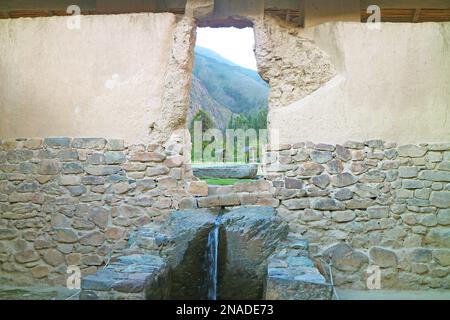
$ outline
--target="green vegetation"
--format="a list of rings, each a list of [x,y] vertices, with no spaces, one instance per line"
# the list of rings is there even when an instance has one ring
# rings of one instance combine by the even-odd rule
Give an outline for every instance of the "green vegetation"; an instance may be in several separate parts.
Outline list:
[[[202,121],[202,133],[214,128],[221,130],[223,134],[224,144],[222,150],[212,150],[212,155],[219,159],[226,155],[226,144],[231,147],[232,143],[226,140],[226,129],[243,130],[254,129],[258,135],[260,129],[267,129],[268,100],[269,88],[266,82],[262,80],[256,71],[243,68],[225,59],[213,51],[199,47],[195,47],[195,61],[193,73],[193,85],[191,89],[191,108],[189,116],[189,129],[191,134],[193,150],[196,150],[194,132],[194,122]],[[261,155],[258,154],[261,137],[257,142],[246,139],[245,144],[235,148],[234,153],[234,159],[225,159],[229,162],[243,161],[250,162],[250,152],[256,153],[257,159],[251,159],[258,161]],[[202,151],[215,140],[210,141],[202,141]],[[200,157],[192,152],[192,162]],[[237,154],[244,154],[244,159],[238,159]],[[250,146],[255,146],[257,150],[251,150]],[[233,144],[237,145],[237,137]]]
[[[228,129],[243,129],[245,130],[250,129],[254,129],[258,132],[261,129],[267,129],[267,121],[268,109],[260,109],[258,110],[254,110],[247,116],[244,114],[240,114],[231,118],[228,124]]]
[[[196,150],[195,146],[194,123],[197,122],[201,122],[202,126],[202,136],[209,129],[213,129],[214,127],[214,123],[208,113],[207,113],[203,110],[199,110],[195,115],[193,118],[189,128],[190,133],[191,137],[192,148],[193,152],[191,152],[191,161],[195,162],[195,155],[196,157],[194,150]],[[202,155],[205,148],[213,141],[202,141]],[[214,156],[216,151],[214,149]]]
[[[210,50],[196,46],[195,51],[195,58],[193,75],[199,79],[211,97],[221,105],[237,114],[247,114],[256,109],[267,109],[268,103],[269,85],[261,79],[257,72],[236,65]]]
[[[209,129],[215,128],[214,127],[214,123],[209,114],[207,113],[203,110],[199,110],[195,115],[193,118],[189,128],[191,134],[191,136],[194,130],[194,124],[197,120],[202,122],[202,133],[204,133]]]
[[[232,129],[234,130],[241,129],[245,131],[249,129],[254,129],[258,135],[257,141],[251,141],[247,138],[244,146],[238,146],[238,141],[236,136],[233,143],[227,141],[225,132],[222,131],[224,139],[223,146],[220,150],[213,149],[212,153],[214,157],[218,156],[216,152],[222,152],[222,156],[226,155],[226,147],[234,147],[234,159],[227,159],[228,162],[235,162],[239,161],[238,154],[239,152],[244,153],[244,162],[246,163],[250,162],[251,152],[251,147],[256,147],[256,161],[259,161],[260,153],[259,155],[261,139],[266,142],[265,137],[260,136],[261,132],[259,130],[267,128],[267,109],[263,109],[259,110],[255,110],[248,116],[242,115],[237,115],[231,118],[226,129]],[[194,116],[189,128],[191,136],[192,150],[196,150],[195,145],[194,124],[197,120],[202,123],[202,134],[208,130],[214,128],[214,123],[210,116],[204,110],[199,110]],[[214,142],[214,140],[202,141],[202,154],[208,145]],[[195,163],[195,153],[191,152],[191,160]],[[239,147],[244,148],[244,150],[240,150]]]

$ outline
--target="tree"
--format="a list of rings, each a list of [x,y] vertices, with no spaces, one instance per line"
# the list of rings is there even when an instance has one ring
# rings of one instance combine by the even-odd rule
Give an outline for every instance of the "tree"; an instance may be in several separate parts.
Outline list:
[[[193,150],[195,150],[195,140],[194,126],[195,122],[201,122],[202,128],[202,135],[201,139],[202,143],[202,149],[201,147],[202,152],[203,152],[205,148],[210,142],[206,141],[203,141],[203,135],[207,130],[215,128],[215,124],[214,122],[208,113],[201,109],[194,115],[194,116],[189,127],[189,129],[191,137],[191,141]],[[193,151],[191,154],[191,160],[194,161],[199,159],[194,159],[195,155]]]
[[[241,129],[245,131],[249,129],[253,129],[259,134],[261,129],[267,129],[267,122],[268,108],[262,108],[260,109],[254,110],[247,116],[243,114],[234,115],[230,120],[227,127],[229,129],[238,130],[236,129]],[[246,150],[246,159],[249,160],[249,141],[247,141],[245,146]],[[258,139],[258,150],[260,150],[259,143],[260,139]],[[237,150],[235,150],[235,159],[237,155]]]

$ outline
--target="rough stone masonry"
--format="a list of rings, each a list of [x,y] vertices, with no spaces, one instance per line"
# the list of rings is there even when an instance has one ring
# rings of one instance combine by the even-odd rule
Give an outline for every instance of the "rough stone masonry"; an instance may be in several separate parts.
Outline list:
[[[297,100],[310,96],[338,76],[359,80],[355,71],[360,69],[352,55],[345,59],[346,64],[339,63],[341,55],[358,52],[354,43],[343,40],[367,33],[347,33],[357,26],[328,24],[315,31],[316,35],[329,34],[327,26],[335,33],[346,37],[324,42],[334,44],[336,49],[319,46],[320,38],[308,37],[298,28],[267,17],[248,17],[254,24],[256,44],[255,51],[260,73],[271,85],[269,124],[272,128],[281,120],[287,130],[281,138],[289,143],[268,150],[264,160],[265,174],[261,180],[224,187],[209,186],[193,178],[189,160],[189,136],[166,140],[175,132],[184,131],[196,26],[195,19],[208,13],[197,14],[193,8],[183,18],[167,15],[158,17],[167,23],[168,38],[161,41],[167,48],[161,53],[164,78],[155,92],[155,113],[158,117],[139,133],[145,144],[127,143],[121,140],[100,138],[109,134],[95,122],[94,138],[83,138],[84,129],[67,132],[67,125],[55,122],[54,126],[32,126],[43,138],[13,138],[29,135],[23,123],[28,110],[19,117],[5,118],[12,130],[4,133],[9,139],[0,141],[0,275],[2,284],[23,285],[65,285],[68,265],[80,266],[83,276],[96,273],[113,257],[122,256],[135,228],[164,222],[173,209],[253,206],[272,206],[288,224],[291,235],[308,240],[317,261],[331,258],[335,284],[343,287],[366,288],[367,267],[375,265],[381,268],[381,288],[425,289],[450,287],[450,144],[430,144],[398,145],[378,140],[334,145],[308,142],[296,143],[298,121],[291,109]],[[412,96],[404,100],[393,94],[396,100],[386,102],[377,119],[395,119],[395,125],[404,129],[393,133],[404,139],[406,134],[429,141],[445,141],[448,134],[446,123],[434,126],[444,118],[448,92],[434,84],[446,81],[448,40],[432,52],[443,54],[442,63],[435,69],[410,69],[418,74],[439,74],[443,78],[429,78],[430,84],[417,92],[434,92],[436,105],[422,104],[421,96],[428,100],[428,95]],[[429,40],[433,34],[437,45],[448,38],[448,25],[441,24],[390,25],[391,31],[412,33]],[[357,136],[378,137],[392,132],[384,126],[364,126],[362,116],[370,113],[360,111],[354,121],[368,129]],[[402,115],[413,115],[419,112],[422,117],[412,130],[409,121],[397,121],[396,109]],[[8,90],[14,94],[2,107],[16,109],[8,101],[22,101],[23,91]],[[374,81],[384,81],[397,63],[390,61],[382,64],[385,68],[381,79],[374,77]],[[335,99],[330,99],[333,112],[319,112],[331,116],[331,124],[338,123],[336,116],[346,112],[335,112]],[[392,107],[395,101],[405,101],[421,107],[408,109]],[[109,101],[119,101],[120,110],[125,110],[123,102],[113,96],[108,100],[95,99],[110,110]],[[74,137],[48,137],[50,128]],[[49,114],[54,114],[62,106],[60,101],[48,105]],[[289,266],[280,271],[288,279],[293,269]],[[139,101],[148,101],[147,86],[139,86],[145,93]],[[351,101],[342,105],[348,108],[365,106]],[[30,111],[44,106],[24,103]],[[287,249],[287,258],[294,251],[303,251],[296,247]],[[149,114],[148,109],[134,106],[134,110]],[[301,260],[302,252],[294,252],[300,256],[290,260],[295,263]],[[13,65],[11,70],[21,72],[20,65]],[[142,40],[137,36],[136,46],[141,49]],[[46,97],[58,97],[42,90]],[[104,17],[110,24],[121,25]],[[423,56],[422,51],[416,51],[418,57]],[[379,33],[381,40],[387,33]],[[116,128],[107,123],[107,129]],[[276,263],[279,257],[270,258]],[[134,84],[131,91],[136,96]]]
[[[348,142],[342,145],[314,144],[310,142],[279,146],[268,152],[265,157],[267,174],[266,178],[273,182],[276,196],[281,202],[278,213],[288,221],[292,232],[303,235],[315,248],[315,252],[324,258],[331,257],[335,274],[335,285],[366,289],[367,266],[374,265],[381,267],[381,288],[402,288],[407,289],[430,288],[450,288],[450,144],[397,145],[379,140],[372,140],[364,142]]]
[[[143,145],[125,146],[123,140],[108,140],[101,138],[61,138],[2,140],[0,151],[0,254],[2,283],[22,284],[27,285],[36,284],[41,279],[50,284],[65,284],[67,266],[72,265],[80,266],[82,274],[92,274],[111,257],[125,247],[129,230],[159,219],[172,208],[178,207],[178,203],[187,193],[183,191],[183,181],[186,177],[183,164],[182,145],[175,142],[170,145]]]
[[[279,215],[288,223],[291,234],[303,237],[310,242],[310,251],[318,257],[332,257],[335,285],[365,289],[368,265],[378,265],[381,269],[383,288],[449,288],[450,278],[450,144],[397,145],[378,140],[364,142],[348,142],[342,145],[304,143],[282,145],[267,152],[265,159],[265,179],[221,187],[208,186],[203,182],[191,180],[188,162],[184,161],[182,145],[176,141],[167,145],[125,145],[123,141],[98,138],[64,138],[3,140],[0,149],[0,249],[2,283],[25,285],[41,283],[65,285],[67,265],[78,265],[84,275],[95,273],[111,257],[121,255],[132,231],[141,226],[165,221],[170,210],[179,209],[263,205],[277,208]]]

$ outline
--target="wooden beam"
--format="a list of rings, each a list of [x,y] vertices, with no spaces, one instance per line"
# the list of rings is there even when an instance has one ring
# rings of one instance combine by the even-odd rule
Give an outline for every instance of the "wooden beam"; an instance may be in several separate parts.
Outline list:
[[[450,0],[361,0],[361,10],[366,9],[370,5],[378,5],[381,9],[388,8],[408,9],[421,7],[422,8],[426,8],[445,9],[450,8]]]
[[[413,19],[413,21],[411,22],[415,23],[419,22],[421,11],[423,9],[419,8],[416,8]]]
[[[382,22],[399,22],[408,23],[431,22],[439,22],[450,21],[450,9],[430,9],[426,8],[412,9],[397,9],[387,8],[382,10],[382,14],[381,18]],[[361,22],[366,22],[369,15],[365,10],[361,10]]]
[[[40,11],[40,12],[52,10],[66,10],[68,6],[73,5],[77,5],[84,11],[95,9],[95,4],[96,0],[0,0],[0,11],[19,11],[23,10],[32,11]]]
[[[299,22],[299,26],[303,28],[305,27],[305,9],[306,7],[305,0],[301,0],[299,4],[300,5],[299,12],[300,10]]]
[[[41,10],[13,10],[9,12],[9,17],[11,18],[30,17],[46,17],[50,16],[50,15],[49,11]]]
[[[381,21],[384,22],[396,22],[411,23],[413,19],[415,11],[415,9],[383,9],[381,12]],[[366,10],[362,10],[361,13],[361,22],[366,22],[369,16],[369,15]]]
[[[450,9],[433,9],[423,8],[421,11],[420,22],[439,22],[450,21]]]
[[[295,11],[300,9],[301,3],[302,2],[304,2],[304,0],[266,0],[264,1],[265,9],[287,9]]]

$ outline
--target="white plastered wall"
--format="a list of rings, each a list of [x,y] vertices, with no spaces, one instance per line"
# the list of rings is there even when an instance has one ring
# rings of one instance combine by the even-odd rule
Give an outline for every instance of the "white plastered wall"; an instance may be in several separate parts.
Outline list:
[[[435,23],[403,24],[383,23],[380,30],[369,29],[366,24],[347,22],[325,23],[315,27],[305,29],[304,36],[313,39],[315,44],[329,55],[337,69],[337,76],[310,95],[288,105],[275,108],[271,108],[269,116],[271,129],[279,130],[280,143],[292,143],[308,140],[316,142],[343,143],[348,140],[382,139],[399,143],[450,142],[450,23]]]
[[[166,73],[176,22],[175,16],[169,13],[159,14],[140,14],[81,16],[80,30],[69,30],[66,17],[27,18],[0,20],[0,138],[37,137],[57,136],[121,138],[130,143],[144,143],[148,141],[149,125],[159,117]]]

